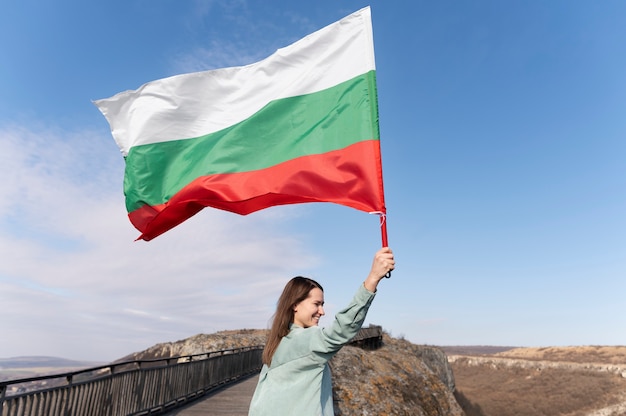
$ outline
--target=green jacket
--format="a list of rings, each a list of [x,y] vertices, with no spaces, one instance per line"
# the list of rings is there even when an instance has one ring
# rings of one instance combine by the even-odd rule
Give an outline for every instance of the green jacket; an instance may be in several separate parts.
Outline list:
[[[302,328],[292,323],[290,332],[281,341],[273,356],[270,368],[264,365],[259,376],[259,381],[252,399],[248,416],[334,416],[333,408],[331,375],[328,361],[358,333],[364,321],[370,305],[375,295],[362,285],[348,306],[337,314],[331,326],[327,328],[314,327]]]

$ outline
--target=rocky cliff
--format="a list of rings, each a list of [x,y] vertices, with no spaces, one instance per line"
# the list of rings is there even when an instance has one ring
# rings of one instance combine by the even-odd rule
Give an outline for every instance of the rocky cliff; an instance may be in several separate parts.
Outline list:
[[[371,351],[351,346],[344,347],[331,361],[335,400],[335,414],[340,415],[365,415],[460,416],[464,414],[454,397],[454,376],[443,351],[435,347],[415,345],[407,341],[384,335],[382,348]]]
[[[356,346],[345,346],[331,361],[336,415],[381,416],[385,415],[438,416],[462,416],[463,412],[454,398],[454,376],[443,351],[434,347],[416,345],[404,340],[384,335],[382,347],[375,350],[366,350]],[[246,346],[260,345],[264,343],[267,331],[262,330],[240,330],[197,335],[180,341],[158,344],[144,351],[129,355],[120,361],[171,357],[204,353],[204,352]]]
[[[464,353],[450,354],[450,348],[446,348],[449,363],[454,370],[457,389],[455,395],[468,416],[498,415],[503,416],[565,415],[570,416],[626,416],[626,346],[559,346],[552,347],[516,348],[494,353],[471,352],[468,347]]]

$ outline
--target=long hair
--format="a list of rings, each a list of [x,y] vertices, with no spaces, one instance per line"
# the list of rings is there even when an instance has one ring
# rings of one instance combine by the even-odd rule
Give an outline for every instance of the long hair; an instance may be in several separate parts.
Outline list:
[[[294,306],[308,297],[311,290],[317,288],[323,291],[322,286],[314,280],[304,277],[298,276],[291,279],[286,285],[278,301],[272,324],[263,353],[262,359],[263,363],[269,366],[273,356],[282,338],[288,334],[290,329],[290,325],[294,319]]]

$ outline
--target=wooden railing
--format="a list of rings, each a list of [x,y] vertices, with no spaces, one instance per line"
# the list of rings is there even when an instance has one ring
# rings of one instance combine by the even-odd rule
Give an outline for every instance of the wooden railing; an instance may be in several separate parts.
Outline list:
[[[351,340],[350,344],[359,346],[363,348],[372,349],[376,349],[382,346],[383,342],[383,331],[382,326],[374,325],[369,324],[369,327],[363,327],[355,337]]]
[[[159,414],[185,403],[225,384],[259,371],[261,366],[262,345],[173,358],[125,362],[68,373],[19,380],[0,382],[0,416],[93,416],[148,415]]]
[[[262,365],[262,344],[261,346],[245,347],[172,358],[129,361],[67,373],[0,382],[0,416],[92,416],[155,415],[164,413],[187,402],[198,398],[210,391],[259,371]],[[382,344],[382,327],[371,325],[362,329],[350,343],[367,348],[379,348]]]

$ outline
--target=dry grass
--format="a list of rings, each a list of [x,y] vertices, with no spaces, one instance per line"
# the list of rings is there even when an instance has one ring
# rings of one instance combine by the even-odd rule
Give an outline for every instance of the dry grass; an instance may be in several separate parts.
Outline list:
[[[585,363],[620,364],[626,368],[625,347],[569,347],[567,348],[532,348],[516,349],[495,354],[492,357],[516,359],[516,365],[499,365],[494,362],[474,360],[470,358],[455,359],[451,364],[454,372],[457,390],[455,397],[468,416],[585,416],[595,410],[622,403],[626,400],[626,378],[618,374],[590,369],[586,370],[579,366],[568,369],[555,366],[538,366],[538,361]],[[519,360],[529,360],[528,366],[520,365]],[[617,415],[626,414],[621,412],[606,414]]]

